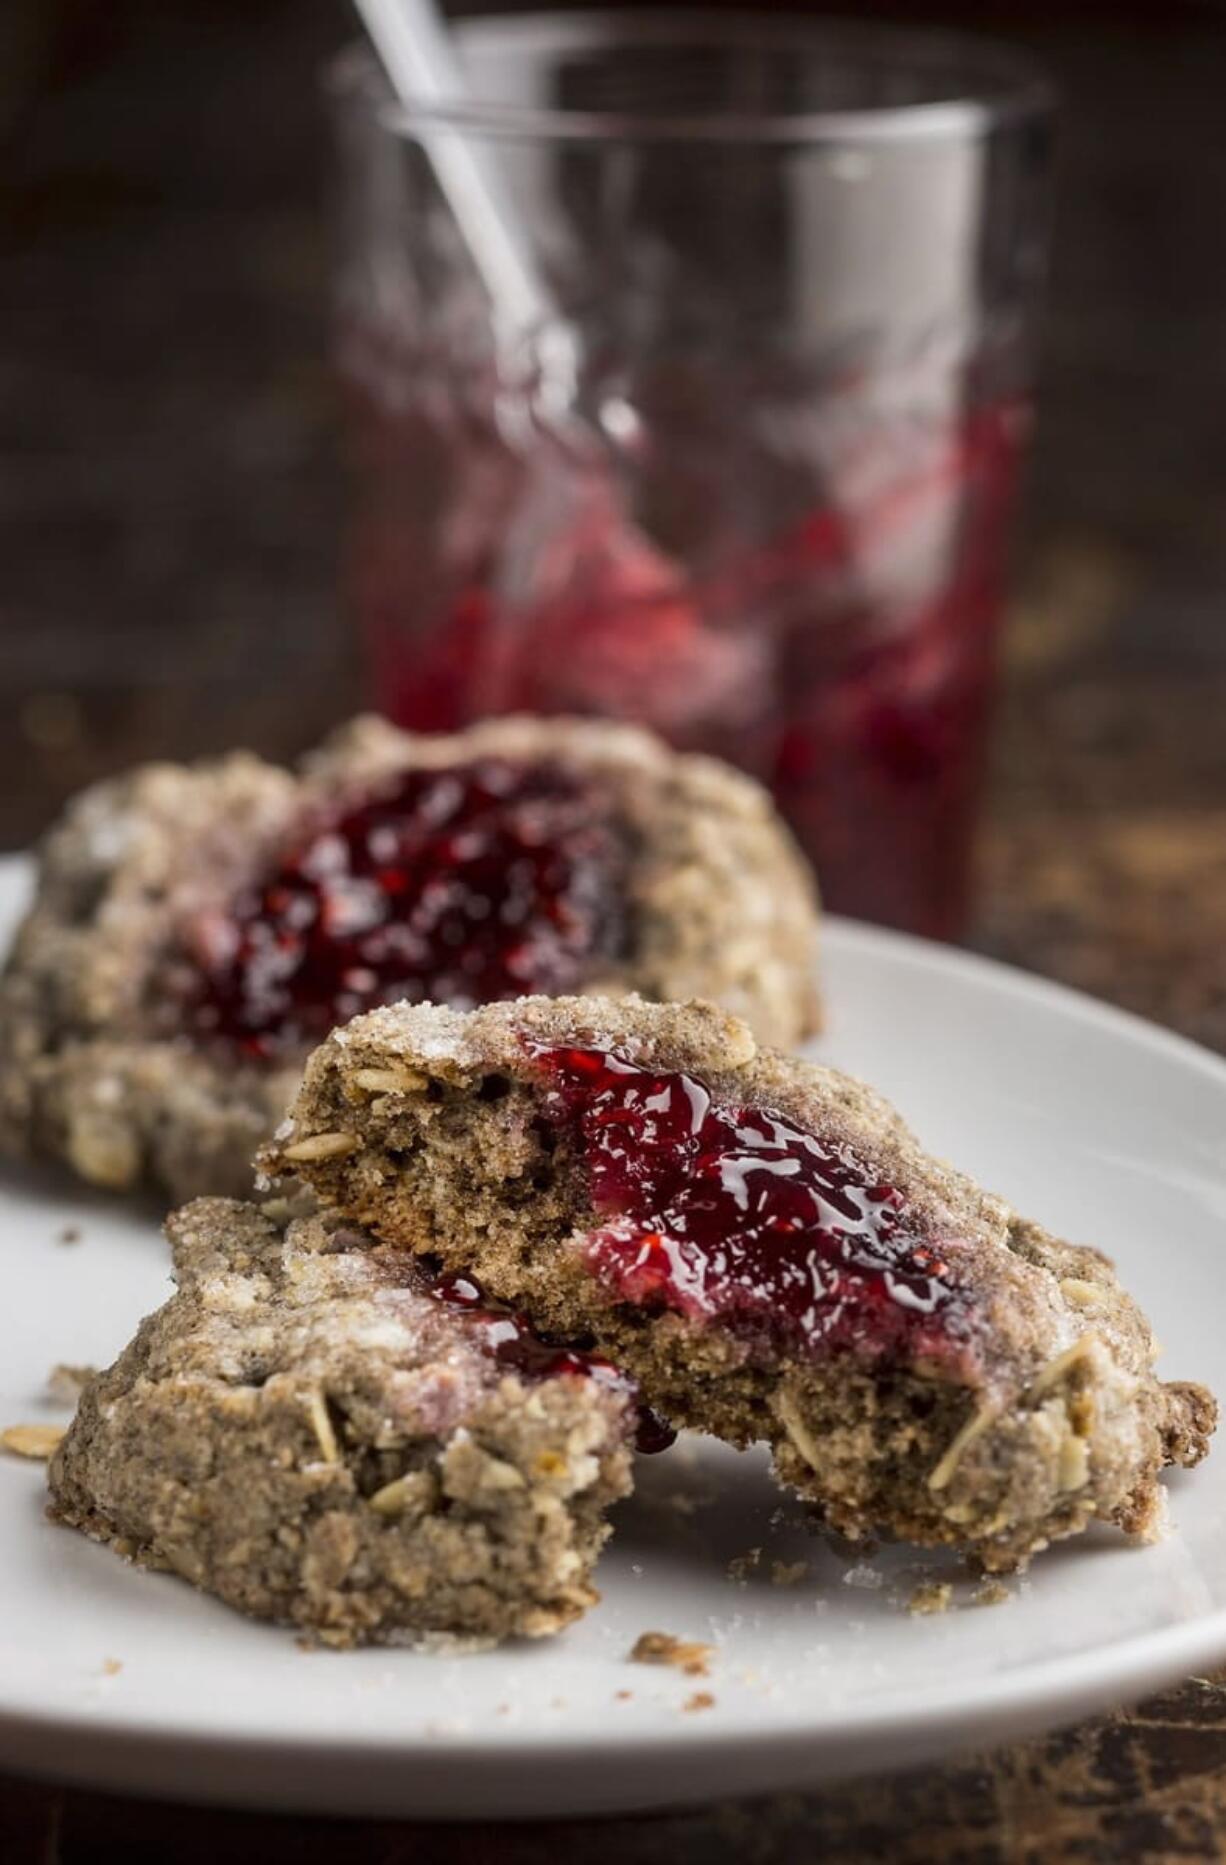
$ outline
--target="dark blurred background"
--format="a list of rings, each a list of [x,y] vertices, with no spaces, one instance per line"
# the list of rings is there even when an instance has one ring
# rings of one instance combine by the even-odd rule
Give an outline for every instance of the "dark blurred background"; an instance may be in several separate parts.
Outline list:
[[[341,491],[327,345],[326,135],[316,91],[319,65],[354,29],[339,0],[7,0],[0,9],[0,846],[25,845],[71,788],[138,755],[185,755],[241,740],[280,755],[298,750],[361,695],[335,595]],[[975,943],[1122,999],[1225,1044],[1226,1037],[1226,392],[1226,22],[1217,7],[1175,0],[1138,4],[969,4],[860,7],[856,15],[968,26],[1029,44],[1053,73],[1064,96],[1060,208],[1028,511],[1006,644],[1006,687],[983,851],[984,883]]]

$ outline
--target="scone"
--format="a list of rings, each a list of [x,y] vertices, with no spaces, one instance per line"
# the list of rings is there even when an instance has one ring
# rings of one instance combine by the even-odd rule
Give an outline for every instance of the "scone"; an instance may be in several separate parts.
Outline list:
[[[712,1006],[540,999],[463,1014],[431,1006],[382,1008],[337,1031],[312,1055],[288,1125],[264,1157],[268,1170],[301,1174],[321,1199],[395,1246],[433,1253],[557,1337],[590,1340],[640,1381],[645,1398],[673,1423],[713,1432],[736,1444],[767,1439],[780,1476],[849,1537],[884,1531],[924,1545],[951,1545],[1002,1571],[1099,1518],[1146,1537],[1160,1526],[1164,1464],[1195,1464],[1205,1453],[1217,1408],[1203,1387],[1159,1382],[1150,1327],[1102,1254],[1059,1241],[951,1168],[925,1155],[897,1114],[872,1090],[838,1073],[759,1048],[748,1027]]]
[[[413,1642],[431,1634],[484,1640],[553,1634],[595,1602],[591,1570],[607,1531],[605,1508],[628,1491],[636,1405],[630,1384],[597,1360],[545,1346],[513,1317],[476,1303],[470,1287],[430,1278],[419,1264],[319,1215],[280,1222],[253,1205],[205,1198],[168,1220],[179,1289],[142,1327],[113,1367],[92,1379],[49,1469],[53,1515],[138,1560],[173,1571],[249,1615],[301,1628],[325,1644]]]
[[[310,1047],[355,1013],[398,998],[468,1006],[535,992],[628,993],[663,999],[702,993],[743,1015],[765,1039],[787,1046],[813,1030],[815,898],[808,870],[761,787],[712,760],[676,755],[639,729],[590,721],[504,719],[449,737],[413,737],[371,717],[346,727],[296,775],[241,753],[198,766],[150,765],[81,794],[44,843],[35,900],[0,981],[0,1150],[63,1157],[84,1179],[117,1189],[157,1181],[176,1197],[250,1190],[250,1155],[279,1119]]]

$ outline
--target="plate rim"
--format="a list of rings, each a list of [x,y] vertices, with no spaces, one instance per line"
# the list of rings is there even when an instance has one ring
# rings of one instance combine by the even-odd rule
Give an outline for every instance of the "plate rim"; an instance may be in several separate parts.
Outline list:
[[[827,914],[823,919],[819,942],[832,944],[837,951],[876,946],[899,962],[919,964],[949,976],[969,975],[985,985],[993,984],[1015,996],[1033,998],[1088,1024],[1099,1024],[1172,1059],[1191,1064],[1226,1086],[1226,1057],[1192,1038],[1090,992],[971,948],[945,943],[846,916]]]
[[[1020,1691],[945,1692],[940,1704],[910,1697],[905,1711],[858,1716],[842,1705],[837,1724],[819,1730],[799,1719],[789,1725],[681,1725],[608,1743],[606,1737],[485,1742],[466,1736],[382,1739],[204,1732],[46,1712],[0,1712],[0,1759],[27,1775],[147,1797],[275,1811],[355,1814],[351,1792],[358,1776],[370,1798],[363,1811],[375,1817],[419,1817],[453,1823],[494,1818],[536,1819],[651,1811],[895,1773],[1025,1739],[1128,1704],[1226,1657],[1226,1608],[1209,1617],[1124,1640],[1090,1669],[1083,1655],[1056,1659],[1025,1674]],[[753,1782],[713,1794],[700,1777],[726,1761],[746,1762]],[[549,1794],[542,1800],[523,1791],[524,1782],[545,1762],[550,1770]],[[456,1803],[457,1778],[474,1768],[482,1772],[466,1806]],[[593,1766],[612,1761],[620,1784],[611,1790],[592,1778]],[[70,1757],[40,1755],[37,1745],[49,1736],[72,1745]],[[640,1783],[625,1790],[630,1770]]]

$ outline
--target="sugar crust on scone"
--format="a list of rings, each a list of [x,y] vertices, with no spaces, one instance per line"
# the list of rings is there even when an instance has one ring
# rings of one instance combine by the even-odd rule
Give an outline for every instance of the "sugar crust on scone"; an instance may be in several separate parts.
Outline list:
[[[818,1503],[834,1528],[857,1536],[884,1530],[920,1543],[952,1545],[1001,1570],[1101,1518],[1143,1537],[1157,1533],[1163,1510],[1160,1470],[1204,1456],[1217,1408],[1203,1387],[1157,1380],[1150,1326],[1101,1253],[1058,1240],[961,1173],[925,1154],[895,1111],[870,1088],[841,1074],[760,1048],[747,1026],[713,1006],[532,999],[464,1015],[428,1005],[375,1011],[337,1032],[312,1055],[290,1121],[264,1156],[267,1170],[301,1174],[321,1198],[402,1248],[433,1251],[557,1335],[588,1335],[641,1382],[645,1399],[670,1419],[741,1443],[766,1438],[782,1480]],[[602,1220],[593,1208],[584,1159],[565,1134],[542,1136],[542,1089],[530,1044],[593,1044],[639,1062],[698,1077],[716,1100],[766,1109],[853,1148],[875,1178],[890,1183],[940,1244],[972,1302],[980,1351],[975,1365],[873,1364],[852,1352],[816,1354],[749,1341],[732,1329],[609,1299],[586,1268],[580,1246]]]
[[[247,1614],[299,1628],[324,1644],[408,1643],[441,1636],[484,1641],[554,1633],[593,1604],[592,1565],[608,1532],[605,1509],[629,1490],[633,1409],[623,1395],[579,1375],[525,1377],[495,1361],[470,1319],[429,1295],[416,1264],[319,1215],[290,1218],[241,1202],[204,1198],[168,1220],[179,1288],[110,1367],[89,1382],[49,1470],[52,1515],[144,1564],[169,1569]]]
[[[627,903],[634,931],[626,957],[584,983],[589,992],[638,992],[660,1000],[703,993],[745,1017],[765,1039],[787,1046],[812,1032],[818,1017],[813,977],[815,898],[807,868],[760,786],[712,759],[674,754],[638,728],[590,720],[493,719],[450,737],[411,736],[374,717],[344,727],[294,775],[243,752],[192,766],[152,764],[86,791],[74,801],[42,845],[36,895],[0,980],[0,1151],[61,1157],[85,1180],[117,1190],[156,1181],[181,1200],[200,1193],[241,1195],[251,1189],[251,1153],[280,1117],[306,1052],[271,1067],[184,1038],[174,997],[173,954],[176,929],[221,907],[264,869],[304,819],[409,768],[440,768],[479,756],[552,760],[609,786],[632,841]]]

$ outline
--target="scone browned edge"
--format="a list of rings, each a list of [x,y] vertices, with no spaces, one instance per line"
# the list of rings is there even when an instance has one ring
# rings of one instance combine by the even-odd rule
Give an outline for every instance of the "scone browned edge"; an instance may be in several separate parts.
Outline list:
[[[546,758],[590,774],[608,787],[629,836],[629,951],[588,983],[592,993],[637,991],[660,1000],[703,993],[745,1017],[765,1039],[787,1047],[814,1031],[819,1012],[813,973],[817,901],[810,872],[762,787],[715,761],[672,753],[644,730],[596,721],[507,718],[440,738],[408,735],[373,717],[343,727],[296,775],[243,753],[192,766],[150,765],[81,793],[41,845],[36,894],[0,979],[0,1150],[64,1158],[84,1179],[116,1190],[155,1181],[180,1200],[204,1192],[244,1195],[251,1187],[250,1157],[285,1107],[304,1053],[276,1070],[209,1053],[179,1038],[162,968],[175,927],[224,903],[263,870],[303,817],[411,767],[440,767],[484,754]]]
[[[280,1223],[251,1205],[213,1199],[196,1202],[169,1219],[179,1291],[141,1327],[113,1367],[92,1379],[49,1469],[52,1514],[144,1564],[169,1569],[249,1615],[299,1627],[323,1643],[412,1642],[430,1635],[482,1640],[555,1633],[593,1603],[592,1564],[607,1533],[605,1509],[629,1489],[631,1410],[625,1397],[575,1374],[531,1380],[496,1364],[469,1321],[430,1297],[404,1263],[357,1233],[315,1216]]]
[[[263,1157],[268,1170],[300,1173],[322,1199],[400,1247],[438,1254],[558,1336],[588,1336],[641,1381],[646,1399],[672,1420],[743,1442],[766,1437],[784,1480],[819,1503],[834,1526],[850,1536],[877,1531],[972,1552],[986,1568],[1006,1568],[1099,1517],[1143,1536],[1158,1532],[1164,1499],[1157,1477],[1166,1462],[1195,1463],[1205,1452],[1217,1409],[1203,1387],[1159,1382],[1150,1327],[1102,1254],[1057,1240],[957,1171],[925,1155],[892,1107],[859,1081],[759,1048],[748,1028],[713,1006],[533,999],[463,1015],[431,1006],[378,1011],[335,1033],[311,1058],[290,1121]],[[540,1119],[544,1088],[524,1040],[564,1046],[593,1044],[654,1067],[699,1075],[716,1099],[767,1109],[853,1149],[874,1179],[894,1186],[940,1246],[973,1304],[980,1354],[979,1370],[869,1363],[857,1355],[752,1348],[731,1331],[613,1301],[600,1290],[573,1244],[598,1223],[576,1140]]]

